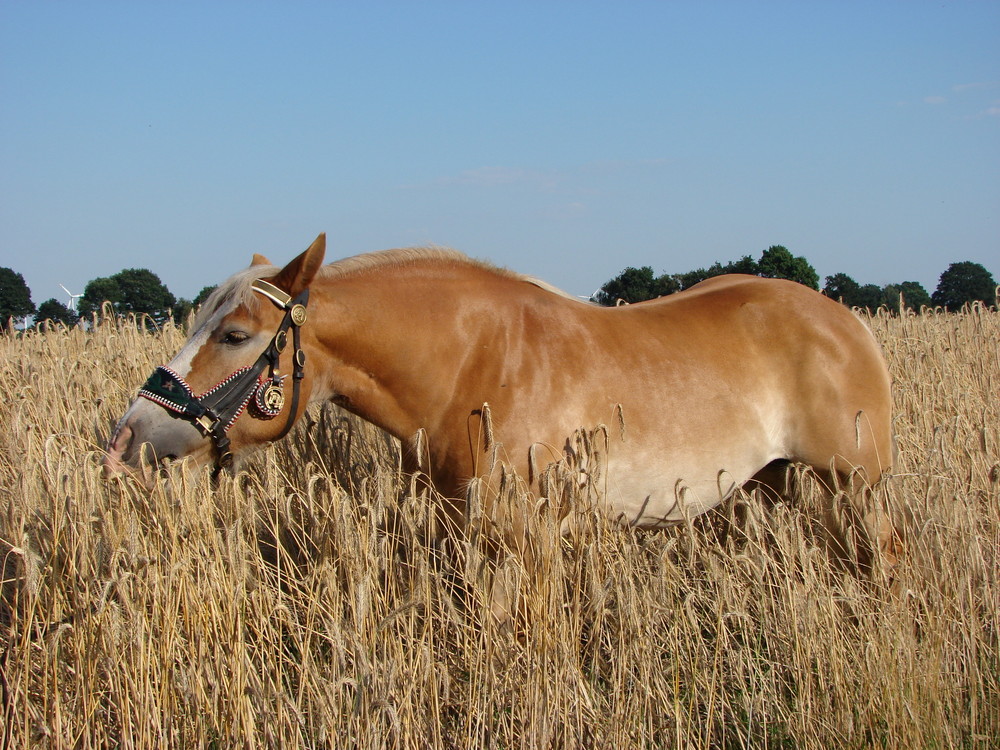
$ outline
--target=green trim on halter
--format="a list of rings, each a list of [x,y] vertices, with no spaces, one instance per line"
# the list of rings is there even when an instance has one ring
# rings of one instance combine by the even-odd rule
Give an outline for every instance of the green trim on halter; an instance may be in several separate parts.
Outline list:
[[[194,394],[188,385],[169,369],[164,367],[157,367],[141,389],[141,395],[162,405],[173,410],[183,413],[195,398]]]

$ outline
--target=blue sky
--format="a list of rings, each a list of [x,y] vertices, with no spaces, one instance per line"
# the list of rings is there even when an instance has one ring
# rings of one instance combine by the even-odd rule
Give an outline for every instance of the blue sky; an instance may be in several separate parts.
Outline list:
[[[1000,2],[404,2],[60,2],[1,0],[0,22],[0,262],[24,274],[36,303],[128,267],[149,267],[179,296],[189,297],[247,264],[254,251],[283,263],[326,230],[329,259],[390,247],[424,244],[448,245],[587,295],[630,264],[675,273],[783,245],[812,261],[821,277],[843,271],[865,284],[918,280],[932,292],[940,273],[953,261],[974,260],[1000,275]]]

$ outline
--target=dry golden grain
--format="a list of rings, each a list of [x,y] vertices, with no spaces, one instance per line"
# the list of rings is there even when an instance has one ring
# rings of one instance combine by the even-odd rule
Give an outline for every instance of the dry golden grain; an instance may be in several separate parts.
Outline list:
[[[842,572],[824,552],[820,493],[805,475],[794,506],[741,492],[716,513],[659,533],[629,531],[602,520],[578,471],[565,472],[559,497],[582,504],[581,518],[565,541],[548,512],[526,514],[537,569],[528,574],[517,555],[502,556],[493,570],[469,539],[440,547],[427,543],[433,497],[400,475],[398,447],[381,433],[332,407],[315,410],[282,445],[264,451],[213,490],[206,481],[174,473],[148,492],[127,480],[101,481],[99,459],[111,427],[148,371],[180,348],[183,332],[173,325],[149,332],[132,321],[105,321],[88,331],[56,327],[0,338],[0,551],[3,579],[0,589],[0,747],[517,747],[852,748],[995,747],[1000,733],[1000,346],[1000,314],[977,306],[960,314],[930,313],[868,320],[886,352],[894,383],[898,462],[879,500],[907,521],[906,554],[888,582],[879,568],[871,578]],[[487,614],[491,577],[521,591],[522,632],[507,633]],[[604,481],[597,460],[610,441],[607,427],[591,444],[581,435],[581,460],[594,453],[593,475]],[[479,523],[505,524],[508,516],[478,507]],[[516,481],[504,481],[507,502],[522,503]]]

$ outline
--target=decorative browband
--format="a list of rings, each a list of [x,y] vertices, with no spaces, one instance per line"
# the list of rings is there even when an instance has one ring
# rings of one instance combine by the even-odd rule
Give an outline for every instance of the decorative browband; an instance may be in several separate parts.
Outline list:
[[[290,295],[276,286],[262,279],[258,279],[253,282],[251,286],[256,291],[275,302],[280,308],[287,309],[292,299]]]

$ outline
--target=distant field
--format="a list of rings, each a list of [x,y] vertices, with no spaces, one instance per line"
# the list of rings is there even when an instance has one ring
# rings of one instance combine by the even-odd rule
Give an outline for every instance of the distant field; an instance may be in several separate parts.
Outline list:
[[[534,519],[543,582],[523,589],[528,623],[518,634],[500,633],[487,615],[480,557],[474,545],[460,543],[457,569],[422,541],[428,500],[406,492],[391,439],[332,408],[312,413],[307,426],[261,454],[218,488],[174,474],[148,494],[128,480],[102,481],[98,461],[109,430],[154,365],[167,361],[184,339],[176,327],[150,334],[125,324],[0,336],[0,558],[4,563],[0,613],[0,747],[210,747],[517,748],[996,748],[1000,727],[1000,314],[977,308],[965,313],[870,319],[894,376],[899,466],[885,493],[891,508],[908,519],[907,553],[887,587],[884,569],[867,578],[840,571],[822,549],[817,495],[807,478],[800,502],[764,510],[758,497],[742,494],[716,515],[658,533],[625,531],[594,518],[573,540],[560,540],[544,511]],[[402,518],[392,539],[381,529],[394,508]],[[521,576],[518,559],[503,560],[499,575]]]

